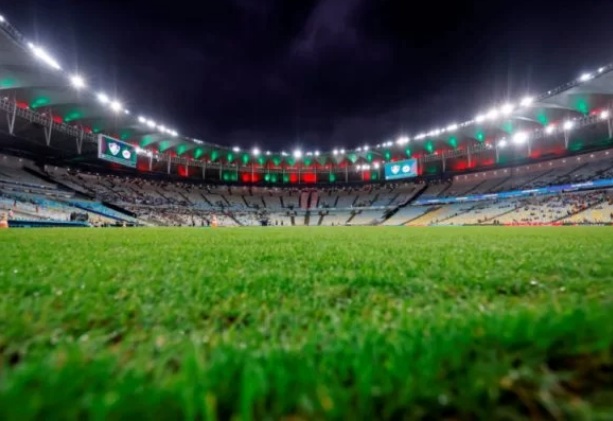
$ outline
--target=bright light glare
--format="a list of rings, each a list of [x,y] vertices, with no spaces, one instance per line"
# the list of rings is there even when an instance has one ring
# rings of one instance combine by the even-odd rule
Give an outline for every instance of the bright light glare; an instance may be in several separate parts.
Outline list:
[[[99,93],[97,96],[98,100],[102,103],[105,104],[109,102],[110,101],[108,96],[107,95],[103,93]]]
[[[551,134],[553,133],[555,129],[555,125],[551,124],[545,128],[545,133],[547,134]]]
[[[333,155],[336,155],[334,156],[338,155],[339,151],[336,149],[333,150]]]
[[[458,125],[456,124],[451,124],[453,125],[449,125],[446,130],[449,132],[452,132],[457,130],[458,129]]]
[[[145,124],[147,121],[143,116],[139,116],[138,119],[139,123],[141,123]]]
[[[151,128],[155,128],[156,126],[156,125],[155,121],[151,120],[147,120],[147,123],[146,121],[147,126]]]
[[[366,145],[363,147],[364,151],[368,151],[370,147],[367,145]],[[407,137],[407,143],[409,139]]]
[[[300,150],[296,150],[293,152],[293,156],[297,159],[301,158],[302,156],[302,151]]]
[[[498,145],[499,148],[505,148],[507,145],[507,141],[504,139],[503,139],[499,141],[497,145]]]
[[[46,63],[47,64],[57,70],[61,70],[61,67],[58,62],[43,49],[30,43],[29,46],[32,50],[35,56]]]
[[[252,153],[254,156],[258,156],[260,155],[260,151],[256,146],[255,148],[253,148]]]
[[[110,107],[113,111],[118,112],[122,110],[122,106],[121,103],[115,100],[110,103]]]
[[[499,117],[499,112],[496,108],[492,109],[488,112],[487,117],[488,119],[493,120]]]
[[[529,106],[533,103],[534,99],[531,97],[524,97],[521,101],[520,105],[523,107],[525,107]]]
[[[319,156],[320,154],[320,153],[317,149],[314,154],[316,155],[314,156]]]
[[[79,75],[72,75],[70,79],[72,86],[78,89],[84,88],[86,85],[84,79]]]
[[[603,110],[600,115],[602,119],[606,120],[607,119],[609,118],[610,114],[611,113],[607,110]]]
[[[485,120],[485,116],[481,115],[479,115],[475,117],[475,121],[478,123],[480,123],[484,121]]]
[[[574,124],[572,121],[568,120],[569,121],[565,121],[563,126],[564,130],[569,130],[573,128]]]
[[[501,107],[501,111],[503,115],[508,115],[512,113],[514,109],[514,107],[512,104],[508,103],[506,104],[505,104]]]
[[[407,145],[405,144],[409,143],[409,138],[406,136],[402,136],[397,139],[397,144],[400,145]]]
[[[513,142],[517,144],[521,144],[525,143],[528,139],[528,134],[524,132],[517,132],[513,137]]]
[[[346,153],[345,152],[345,149],[341,149],[340,152],[342,154]]]
[[[592,74],[590,73],[585,73],[581,75],[579,79],[581,82],[585,82],[588,81],[593,78]]]
[[[231,149],[235,152],[240,152],[240,147],[236,146]]]
[[[0,23],[1,23],[5,22],[5,18],[1,15],[0,16]]]

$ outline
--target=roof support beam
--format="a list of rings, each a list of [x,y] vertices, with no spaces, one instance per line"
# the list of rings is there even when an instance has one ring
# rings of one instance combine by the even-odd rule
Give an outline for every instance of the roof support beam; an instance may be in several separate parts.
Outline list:
[[[17,105],[16,101],[13,101],[13,102],[10,113],[7,114],[7,120],[9,133],[10,135],[14,135],[15,122],[16,118],[17,109]]]
[[[84,136],[84,132],[82,128],[81,128],[78,136],[76,139],[77,152],[80,156],[82,153],[82,148]]]
[[[53,127],[53,116],[51,110],[49,113],[48,121],[48,125],[44,127],[44,131],[46,144],[49,148],[51,142],[51,138]]]

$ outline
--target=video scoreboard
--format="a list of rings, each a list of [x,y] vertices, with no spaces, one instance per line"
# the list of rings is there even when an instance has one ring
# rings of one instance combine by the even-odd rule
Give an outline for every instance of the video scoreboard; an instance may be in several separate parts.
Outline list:
[[[98,158],[107,161],[133,168],[137,167],[137,157],[136,148],[132,145],[122,141],[121,141],[102,134],[98,136]]]

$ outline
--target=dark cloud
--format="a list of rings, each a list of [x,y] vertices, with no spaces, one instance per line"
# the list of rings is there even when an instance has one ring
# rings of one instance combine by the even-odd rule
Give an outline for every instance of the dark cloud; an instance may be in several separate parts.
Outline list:
[[[119,94],[131,107],[175,125],[183,133],[217,143],[288,150],[297,145],[324,148],[339,145],[347,147],[384,141],[404,132],[411,134],[472,116],[482,107],[529,92],[539,92],[568,80],[585,70],[609,61],[612,41],[608,20],[613,13],[612,2],[589,0],[581,2],[531,0],[498,1],[412,2],[405,0],[233,0],[190,2],[123,1],[23,0],[2,6],[2,11],[27,34],[40,38],[66,62],[83,69],[96,85]]]

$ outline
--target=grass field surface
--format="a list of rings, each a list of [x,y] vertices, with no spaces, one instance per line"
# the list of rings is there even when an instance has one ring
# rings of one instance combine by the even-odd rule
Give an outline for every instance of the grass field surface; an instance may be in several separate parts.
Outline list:
[[[179,229],[13,229],[0,232],[0,412],[1,420],[58,419],[443,419],[613,419],[613,230],[609,228],[495,228],[317,227],[311,228]]]

